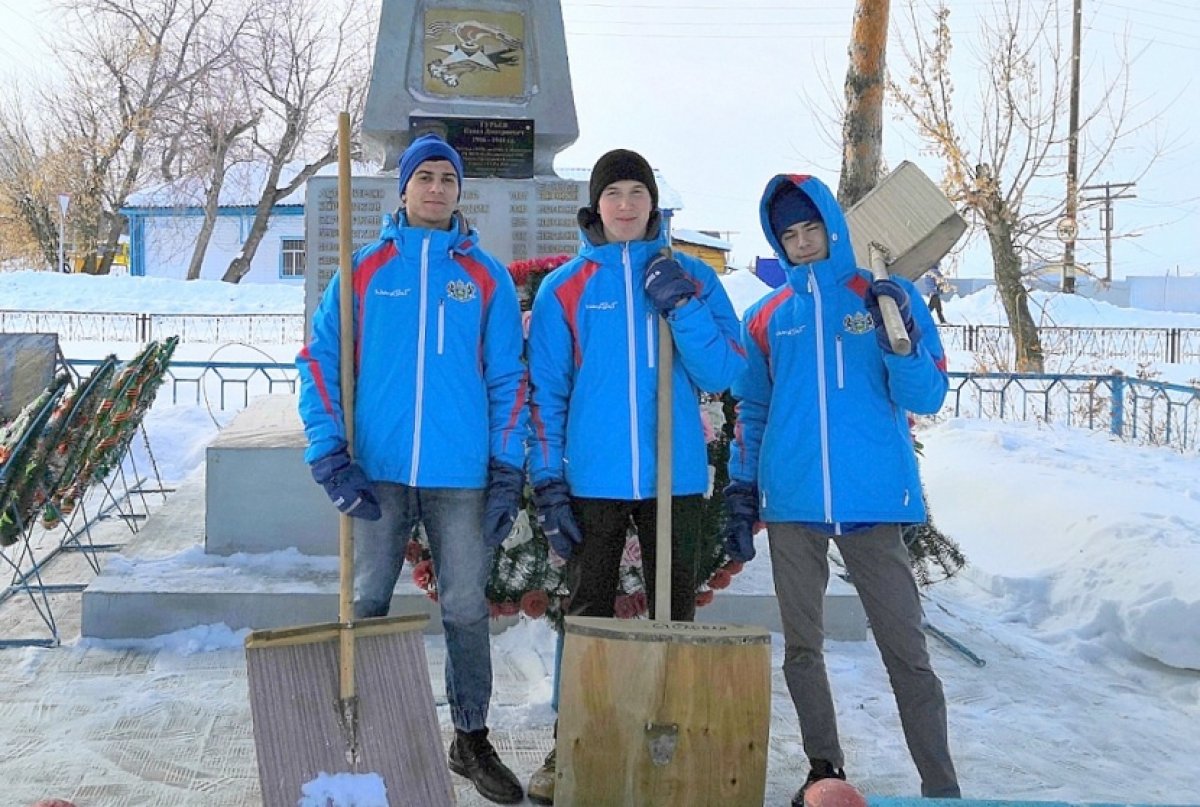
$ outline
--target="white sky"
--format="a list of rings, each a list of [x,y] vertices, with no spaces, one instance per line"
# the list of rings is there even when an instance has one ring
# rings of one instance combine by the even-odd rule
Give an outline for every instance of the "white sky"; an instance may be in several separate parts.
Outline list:
[[[685,199],[678,226],[727,232],[736,266],[769,252],[758,222],[758,198],[768,178],[778,172],[813,172],[835,188],[841,153],[815,122],[833,114],[827,86],[840,98],[854,0],[639,0],[562,0],[580,139],[558,157],[558,166],[589,166],[610,147],[641,150]],[[1114,277],[1199,271],[1200,161],[1196,161],[1196,110],[1200,108],[1200,49],[1200,8],[1185,0],[1085,0],[1084,11],[1083,105],[1104,82],[1114,54],[1125,46],[1137,55],[1130,93],[1140,103],[1134,119],[1155,118],[1095,181],[1124,182],[1135,178],[1148,161],[1153,142],[1165,142],[1171,148],[1138,183],[1137,198],[1116,202],[1116,234],[1139,233],[1114,245]],[[52,0],[0,0],[0,82],[45,61],[51,39],[65,34],[47,12]],[[936,179],[939,167],[920,154],[919,146],[889,115],[885,135],[886,160],[893,165],[904,159],[916,161]],[[1081,217],[1081,241],[1078,259],[1102,274],[1104,254],[1098,215],[1094,209]],[[972,17],[991,8],[991,0],[954,0],[952,26],[965,34],[972,26]],[[956,269],[961,276],[991,276],[987,251],[979,242]],[[902,68],[897,36],[904,36],[902,0],[892,3],[891,65]],[[960,107],[967,106],[976,77],[964,72],[956,76]],[[955,52],[967,66],[972,46],[962,40]]]
[[[1200,465],[1194,456],[1120,443],[1103,433],[1030,424],[954,419],[922,428],[923,473],[936,521],[963,549],[971,564],[962,577],[927,590],[928,618],[988,662],[980,669],[938,642],[931,643],[934,664],[947,689],[952,746],[965,795],[978,798],[1079,802],[1192,804],[1200,797],[1200,641]],[[912,796],[918,789],[876,650],[870,642],[830,644],[829,663],[851,780],[868,793]],[[32,307],[50,283],[63,308],[117,309],[130,288],[140,289],[144,310],[176,310],[184,297],[201,311],[299,310],[294,290],[275,286],[231,288],[216,281],[194,281],[182,295],[177,281],[51,275],[47,273],[0,273],[0,297],[17,308]],[[38,771],[85,765],[81,781],[128,774],[95,767],[110,763],[89,747],[104,733],[83,701],[68,720],[46,724],[44,735],[26,739],[26,769],[16,760],[0,765],[0,778],[11,771],[18,804],[48,795],[38,784]],[[548,730],[553,719],[549,706],[553,635],[543,622],[524,622],[496,637],[492,649],[507,667],[540,671],[528,690],[492,708],[493,731]],[[216,428],[200,407],[155,405],[146,423],[165,478],[178,481],[199,464]],[[1183,315],[1141,312],[1060,296],[1045,299],[1062,325],[1184,325]],[[134,644],[180,653],[240,653],[241,634],[213,625]],[[785,804],[801,778],[799,740],[773,744],[767,790],[769,804]],[[28,693],[47,654],[94,654],[121,644],[88,640],[51,650],[7,650],[4,663],[29,673],[20,690]],[[783,655],[780,636],[773,638],[773,738],[799,736],[779,667]],[[770,561],[764,543],[729,591],[749,594],[770,592]],[[985,293],[946,303],[950,318],[974,318],[994,303]],[[243,714],[245,691],[235,687],[218,695],[228,703],[196,702],[196,708]],[[139,573],[168,575],[197,560],[192,550],[141,569]],[[745,272],[725,278],[740,311],[756,295]],[[373,783],[316,782],[320,793],[363,795]],[[127,720],[144,719],[148,699],[134,690],[127,695]],[[292,551],[270,561],[282,565],[305,562]],[[431,658],[443,652],[440,636],[428,637]],[[217,783],[203,803],[220,803]],[[79,355],[80,344],[66,345],[67,356]],[[185,687],[171,697],[193,698]]]

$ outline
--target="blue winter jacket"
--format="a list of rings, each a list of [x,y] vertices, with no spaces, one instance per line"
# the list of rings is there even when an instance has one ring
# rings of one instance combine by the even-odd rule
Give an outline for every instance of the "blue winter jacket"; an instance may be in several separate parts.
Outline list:
[[[528,354],[531,377],[531,419],[530,474],[535,485],[552,478],[565,478],[573,496],[629,500],[655,497],[656,460],[658,313],[644,290],[645,267],[665,246],[664,238],[597,245],[585,230],[580,255],[553,272],[541,284],[533,308]],[[704,494],[708,488],[708,463],[698,403],[700,391],[722,392],[745,366],[735,312],[713,269],[697,259],[678,253],[674,256],[696,285],[697,295],[667,317],[674,340],[672,420],[673,447],[672,488],[674,495]]]
[[[787,274],[787,282],[748,309],[743,316],[742,341],[747,353],[747,370],[732,386],[739,403],[736,433],[731,448],[730,477],[759,485],[761,518],[766,521],[821,524],[833,531],[860,524],[921,522],[926,516],[907,414],[938,412],[948,388],[944,352],[926,305],[908,280],[895,278],[910,295],[913,316],[922,334],[910,356],[885,353],[877,343],[872,318],[862,298],[871,281],[870,272],[856,267],[845,218],[830,190],[815,177],[779,175],[767,185],[760,208],[762,227]],[[782,183],[793,183],[809,196],[823,216],[828,233],[830,258],[809,265],[791,265],[769,224],[768,203]]]
[[[379,240],[355,252],[352,262],[354,290],[353,304],[357,370],[354,455],[371,479],[422,487],[484,488],[490,456],[516,467],[524,467],[527,430],[527,377],[522,360],[523,343],[519,307],[513,283],[505,267],[477,246],[478,236],[458,215],[450,231],[408,227],[402,213],[386,218]],[[296,357],[301,381],[299,407],[309,443],[304,459],[311,463],[345,443],[339,377],[339,279],[334,276],[313,316],[311,340]]]

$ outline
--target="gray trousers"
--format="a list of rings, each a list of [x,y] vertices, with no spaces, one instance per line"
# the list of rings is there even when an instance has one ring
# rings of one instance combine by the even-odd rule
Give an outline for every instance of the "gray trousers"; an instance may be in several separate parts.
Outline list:
[[[845,762],[839,741],[836,716],[823,655],[823,602],[829,574],[828,543],[831,537],[836,541],[864,608],[893,689],[907,745],[921,779],[923,797],[960,797],[960,792],[948,745],[946,706],[941,682],[932,669],[923,631],[921,603],[898,525],[884,524],[847,536],[830,536],[797,523],[771,523],[767,524],[776,593],[781,611],[785,642],[784,675],[798,715],[805,753],[811,759],[823,759],[840,768]]]

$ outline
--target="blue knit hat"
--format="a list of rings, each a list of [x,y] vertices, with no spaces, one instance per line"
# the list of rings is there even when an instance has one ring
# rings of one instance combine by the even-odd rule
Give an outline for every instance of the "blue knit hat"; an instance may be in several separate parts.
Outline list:
[[[776,193],[769,204],[768,216],[772,231],[777,239],[782,241],[782,233],[795,223],[815,220],[823,223],[823,218],[807,194],[792,184],[786,184]]]
[[[457,151],[444,140],[432,133],[427,133],[413,140],[401,156],[399,163],[399,192],[403,195],[408,182],[421,164],[428,161],[446,160],[451,163],[456,173],[461,190],[464,170],[461,158]]]

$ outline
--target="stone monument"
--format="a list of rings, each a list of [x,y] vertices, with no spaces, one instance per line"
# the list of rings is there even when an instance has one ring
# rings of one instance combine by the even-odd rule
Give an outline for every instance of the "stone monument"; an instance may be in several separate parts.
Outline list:
[[[561,178],[553,170],[554,155],[578,139],[578,130],[559,0],[384,0],[362,131],[366,156],[377,164],[377,173],[352,176],[353,238],[355,249],[377,238],[383,217],[400,206],[396,170],[399,156],[412,138],[431,130],[441,135],[462,154],[466,179],[458,208],[481,235],[482,247],[502,261],[576,252],[578,246],[577,209],[587,203],[587,182]],[[307,182],[305,213],[307,324],[338,264],[336,177],[314,177]]]

